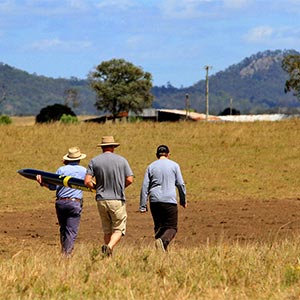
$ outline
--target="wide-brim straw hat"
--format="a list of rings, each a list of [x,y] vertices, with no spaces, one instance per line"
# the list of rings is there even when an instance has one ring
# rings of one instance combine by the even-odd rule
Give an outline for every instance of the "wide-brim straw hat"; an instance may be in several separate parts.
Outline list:
[[[73,147],[69,148],[68,152],[63,158],[64,160],[71,161],[80,160],[85,158],[86,156],[86,154],[81,153],[80,149],[78,148],[80,147]]]
[[[117,147],[121,144],[114,141],[114,137],[112,136],[103,136],[102,139],[101,143],[97,145],[97,147],[101,147],[110,146]]]

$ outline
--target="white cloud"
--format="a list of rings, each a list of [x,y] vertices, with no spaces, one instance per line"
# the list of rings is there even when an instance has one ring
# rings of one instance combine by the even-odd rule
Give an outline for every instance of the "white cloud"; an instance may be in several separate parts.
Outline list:
[[[210,0],[167,0],[161,2],[160,6],[164,15],[168,17],[175,18],[180,18],[184,19],[200,17],[200,16],[213,13],[212,12],[211,8],[210,10],[208,4],[213,4],[214,1]]]
[[[2,1],[0,0],[0,15],[3,15],[4,17],[25,16],[31,15],[32,16],[42,16],[65,15],[70,15],[75,13],[80,14],[93,11],[99,1],[95,0],[86,1],[84,0],[66,0],[62,1],[58,0],[42,0],[44,1],[36,0],[6,0]]]
[[[87,1],[79,0],[67,0],[66,2],[72,7],[80,9],[85,8],[86,8],[87,4]]]
[[[55,49],[56,50],[60,49],[61,50],[70,51],[74,51],[74,52],[85,49],[91,48],[92,44],[88,41],[64,41],[56,38],[54,39],[45,39],[36,41],[25,47],[28,50],[46,51],[51,49],[51,50]]]
[[[294,15],[299,16],[300,12],[300,0],[285,0],[279,7],[280,10],[291,14]]]
[[[251,5],[254,1],[255,0],[223,0],[224,4],[225,7],[230,8],[239,9],[247,7]]]
[[[274,31],[272,27],[268,26],[261,26],[253,28],[252,28],[247,34],[245,37],[246,40],[250,42],[261,42],[271,38],[273,34]]]
[[[81,65],[93,65],[93,61],[107,60],[113,57],[122,57],[140,65],[149,71],[158,70],[154,77],[163,75],[170,80],[186,82],[195,80],[188,78],[177,78],[183,69],[197,70],[206,64],[215,66],[213,70],[219,70],[256,51],[267,49],[300,49],[300,17],[300,0],[193,0],[0,0],[0,53],[4,62],[24,61],[25,66],[32,64],[31,69],[43,73],[52,68],[59,57],[62,63],[56,65],[57,73],[63,75],[66,69],[64,65],[66,58],[80,57]],[[42,69],[35,58],[38,54],[43,59],[48,56]],[[80,77],[83,75],[73,74]]]
[[[95,5],[96,7],[101,8],[107,8],[114,7],[120,9],[127,9],[133,6],[135,6],[135,2],[131,0],[101,0],[99,1],[95,1],[97,2]]]
[[[179,18],[184,19],[204,17],[214,17],[224,15],[224,13],[230,13],[233,11],[245,10],[247,7],[247,9],[253,5],[255,5],[255,0],[192,0],[166,0],[164,1],[160,1],[160,6],[162,11],[165,16],[172,18]]]
[[[51,48],[55,48],[62,47],[64,44],[61,40],[57,39],[43,39],[45,40],[40,40],[33,43],[28,47],[34,50],[47,50]]]
[[[257,44],[263,45],[267,47],[274,47],[287,49],[290,48],[298,48],[300,45],[299,34],[300,36],[300,29],[297,27],[281,27],[277,28],[268,26],[262,26],[251,29],[244,37],[244,38],[248,43]]]
[[[9,13],[9,14],[13,12],[17,9],[17,6],[14,1],[7,0],[5,1],[1,1],[0,4],[0,14],[2,14]]]

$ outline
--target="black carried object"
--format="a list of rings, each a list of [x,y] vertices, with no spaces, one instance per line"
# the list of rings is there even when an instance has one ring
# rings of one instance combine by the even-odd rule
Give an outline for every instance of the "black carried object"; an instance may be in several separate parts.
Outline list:
[[[41,170],[26,168],[28,169],[21,169],[17,171],[18,173],[26,178],[33,180],[36,180],[36,175],[41,175],[43,183],[57,185],[64,186],[68,187],[85,191],[94,192],[95,192],[95,189],[92,189],[85,186],[84,181],[84,180],[69,176],[55,174],[55,173],[46,172]]]

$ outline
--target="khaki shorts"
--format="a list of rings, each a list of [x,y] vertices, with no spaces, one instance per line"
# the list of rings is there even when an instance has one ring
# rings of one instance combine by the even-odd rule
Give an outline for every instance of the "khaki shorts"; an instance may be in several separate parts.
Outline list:
[[[126,226],[127,216],[126,205],[125,201],[119,200],[98,200],[97,203],[98,209],[102,224],[102,227],[104,234],[111,234],[116,231],[120,231],[124,236],[126,232]]]

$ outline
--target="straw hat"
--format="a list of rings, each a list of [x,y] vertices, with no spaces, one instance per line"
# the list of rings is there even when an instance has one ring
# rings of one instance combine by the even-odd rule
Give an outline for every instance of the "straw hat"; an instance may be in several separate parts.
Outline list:
[[[97,147],[101,147],[110,146],[118,147],[120,144],[121,143],[116,143],[113,136],[103,136],[102,139],[101,143],[97,145]]]
[[[73,147],[69,148],[68,152],[63,158],[64,160],[71,161],[80,160],[85,158],[86,156],[86,154],[81,153],[79,147]]]

